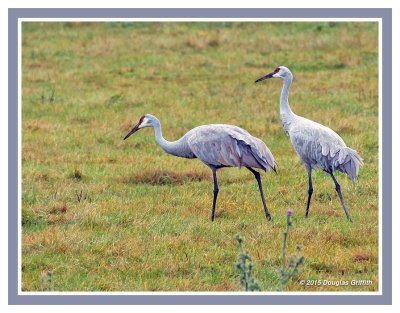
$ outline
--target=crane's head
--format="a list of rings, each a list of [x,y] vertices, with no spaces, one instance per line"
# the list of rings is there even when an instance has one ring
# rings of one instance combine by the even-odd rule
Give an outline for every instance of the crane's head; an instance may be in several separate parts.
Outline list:
[[[124,140],[140,129],[146,127],[154,127],[154,126],[158,120],[157,119],[155,116],[148,114],[144,114],[140,119],[138,123],[124,138]]]
[[[266,75],[260,78],[255,81],[256,83],[269,78],[280,78],[284,79],[288,78],[292,79],[293,78],[292,74],[288,68],[283,66],[278,66],[273,72]]]

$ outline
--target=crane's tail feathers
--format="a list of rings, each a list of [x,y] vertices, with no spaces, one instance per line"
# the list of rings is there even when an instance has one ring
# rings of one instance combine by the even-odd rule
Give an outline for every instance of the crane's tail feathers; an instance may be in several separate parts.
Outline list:
[[[274,165],[272,169],[273,169],[276,174],[278,172],[276,171],[280,168],[279,167],[276,161],[274,159]]]
[[[271,173],[271,168],[276,174],[276,171],[278,167],[278,165],[275,160],[271,152],[268,149],[267,153],[260,158],[256,153],[252,153],[254,157],[261,166],[264,167],[264,171],[268,170],[269,173]]]
[[[364,164],[362,159],[356,151],[350,148],[346,147],[345,150],[346,155],[345,159],[343,163],[339,164],[338,169],[343,172],[347,174],[352,181],[354,183],[356,179],[358,179],[359,166],[365,165]]]
[[[256,161],[259,165],[262,170],[267,171],[267,169],[270,174],[270,169],[271,167],[265,159],[259,157],[256,153],[252,153],[253,156]]]
[[[268,148],[268,147],[265,146],[264,157],[263,155],[264,163],[268,166],[266,166],[269,172],[271,168],[276,174],[277,167],[278,169],[279,167],[272,154]]]

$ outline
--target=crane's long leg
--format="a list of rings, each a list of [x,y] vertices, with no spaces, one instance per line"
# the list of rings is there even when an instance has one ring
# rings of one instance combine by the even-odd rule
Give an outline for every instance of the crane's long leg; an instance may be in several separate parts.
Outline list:
[[[214,191],[213,189],[214,194],[213,203],[212,212],[211,221],[214,221],[215,209],[215,208],[217,197],[219,190],[217,180],[216,172],[216,168],[212,168],[214,184]]]
[[[308,215],[309,209],[311,197],[313,193],[312,179],[311,176],[312,170],[311,168],[307,168],[309,182],[308,197],[306,212],[305,216],[307,219]]]
[[[262,200],[264,207],[265,212],[267,220],[271,221],[271,217],[268,211],[265,201],[263,193],[263,191],[260,176],[259,172],[256,171],[249,167],[246,168],[251,171],[254,175],[258,183],[259,188]]]
[[[336,179],[335,178],[332,172],[328,173],[330,174],[335,184],[336,188],[336,190],[339,196],[343,207],[348,220],[351,222],[353,222],[352,221],[346,208],[343,197],[342,196],[340,186]]]

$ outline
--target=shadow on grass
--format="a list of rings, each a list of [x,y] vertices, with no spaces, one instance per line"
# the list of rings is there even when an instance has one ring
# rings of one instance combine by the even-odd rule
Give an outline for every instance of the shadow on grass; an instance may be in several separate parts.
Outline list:
[[[146,171],[123,176],[116,178],[117,183],[134,184],[138,184],[161,185],[181,185],[188,182],[210,180],[212,175],[203,172],[199,173],[195,172],[189,172],[183,173],[163,170],[161,171]]]

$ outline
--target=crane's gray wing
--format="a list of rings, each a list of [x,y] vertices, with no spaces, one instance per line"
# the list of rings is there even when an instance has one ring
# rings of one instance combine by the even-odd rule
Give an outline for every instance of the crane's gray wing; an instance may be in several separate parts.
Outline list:
[[[291,125],[290,134],[290,138],[295,149],[302,161],[313,169],[318,168],[328,171],[332,171],[339,170],[347,174],[353,181],[358,175],[359,165],[363,165],[362,159],[355,150],[348,148],[341,137],[331,129],[315,122],[303,118],[299,118]]]
[[[242,128],[236,127],[230,132],[230,136],[240,142],[251,149],[252,154],[260,164],[264,166],[269,172],[271,168],[275,170],[278,165],[273,156],[271,152],[264,142],[260,139],[256,137],[252,136],[247,132],[247,134],[243,134],[242,132],[237,130]]]
[[[199,126],[188,133],[187,141],[189,146],[197,157],[206,164],[218,167],[226,166],[231,167],[240,167],[245,166],[259,168],[264,170],[272,168],[275,169],[276,163],[271,153],[264,143],[259,139],[252,136],[245,130],[235,126],[220,124]]]

